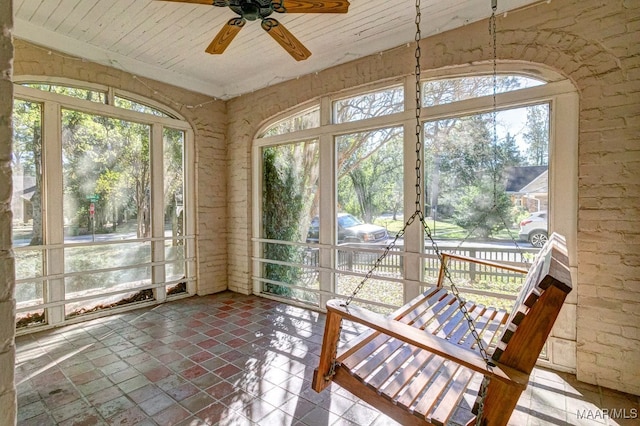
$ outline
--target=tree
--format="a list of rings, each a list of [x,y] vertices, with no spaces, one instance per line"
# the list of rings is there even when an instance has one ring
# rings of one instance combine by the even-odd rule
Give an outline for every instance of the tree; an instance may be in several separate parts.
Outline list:
[[[433,212],[437,207],[440,218],[449,217],[468,232],[483,238],[489,237],[506,223],[510,223],[510,201],[505,192],[504,172],[507,167],[517,163],[519,157],[515,139],[509,135],[502,140],[494,140],[492,133],[489,129],[492,125],[492,114],[478,114],[450,120],[447,124],[446,137],[440,139],[433,150],[437,152],[432,164],[437,167],[437,174],[432,170],[431,175],[436,177],[440,195],[438,203],[431,206]]]
[[[370,222],[383,211],[397,211],[402,202],[402,191],[396,193],[392,192],[402,187],[402,128],[386,128],[345,135],[338,138],[337,178],[338,182],[338,202],[341,209]],[[334,120],[339,123],[359,120],[386,115],[402,111],[404,104],[404,95],[401,87],[394,87],[337,101],[334,108]]]
[[[457,195],[446,196],[456,192],[456,188],[460,189],[473,184],[480,172],[489,170],[497,181],[501,169],[516,158],[513,151],[515,140],[510,137],[497,147],[493,147],[488,129],[492,118],[489,113],[469,117],[442,119],[425,123],[424,129],[425,153],[425,198],[432,217],[451,217]],[[423,84],[423,105],[428,106],[439,105],[476,97],[492,95],[494,89],[498,94],[521,87],[524,83],[520,77],[512,76],[497,76],[495,89],[493,76],[480,76],[428,81]],[[442,196],[451,201],[439,202]]]
[[[402,128],[390,128],[348,135],[338,138],[338,161],[340,167],[338,171],[338,202],[343,210],[360,217],[366,222],[371,222],[374,218],[385,210],[390,210],[397,208],[398,198],[392,191],[402,185]]]
[[[454,223],[466,230],[471,235],[485,239],[501,229],[510,221],[510,213],[511,203],[503,187],[494,193],[494,182],[490,176],[486,176],[473,185],[466,186],[456,193],[456,206],[453,216]]]
[[[141,238],[150,236],[150,191],[149,126],[122,120],[70,110],[63,110],[63,165],[65,185],[65,215],[69,221],[79,224],[88,223],[88,197],[98,196],[95,223],[97,232],[105,232],[104,225],[110,217],[114,223],[128,212],[132,212],[137,218],[137,236]]]
[[[539,166],[548,165],[549,126],[548,104],[533,106],[527,109],[527,130],[523,136],[524,140],[528,143],[528,149],[526,155],[528,165]]]
[[[373,131],[347,135],[338,138],[338,201],[343,210],[360,217],[367,222],[371,222],[378,215],[386,210],[397,210],[402,199],[400,190],[400,198],[393,192],[402,187],[403,160],[402,155],[402,128],[388,128]]]
[[[13,117],[12,169],[18,178],[22,179],[23,183],[27,182],[26,176],[34,178],[33,188],[23,188],[24,196],[30,193],[31,216],[33,223],[30,245],[39,245],[43,244],[42,225],[42,160],[41,105],[37,103],[24,101],[16,99],[14,102]]]
[[[504,170],[507,167],[516,166],[521,165],[524,161],[521,154],[514,136],[512,136],[508,131],[504,139],[498,142],[497,149],[497,155],[499,159],[501,165]]]
[[[289,146],[282,147],[268,147],[263,150],[263,198],[262,217],[264,238],[272,240],[285,241],[297,241],[300,234],[300,221],[304,205],[304,194],[300,191],[301,185],[300,180],[303,179],[294,163],[290,162],[292,152],[296,148]],[[296,268],[285,265],[272,263],[265,263],[263,276],[267,279],[290,284],[294,284],[298,280],[300,271]],[[266,243],[264,247],[264,258],[271,260],[289,262],[295,262],[298,257],[298,251],[296,246],[274,243]],[[265,291],[272,293],[288,296],[292,293],[290,287],[269,283],[265,283]]]
[[[171,222],[172,236],[174,236],[173,245],[183,245],[183,241],[174,238],[184,236],[184,167],[183,163],[184,143],[184,132],[180,130],[169,129],[165,129],[163,134],[164,144],[164,159],[163,163],[164,175],[165,222]]]

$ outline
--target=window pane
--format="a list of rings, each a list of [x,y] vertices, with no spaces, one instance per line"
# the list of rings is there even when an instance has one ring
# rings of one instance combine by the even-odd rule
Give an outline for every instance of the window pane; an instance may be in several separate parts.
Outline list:
[[[184,249],[185,245],[184,234],[185,223],[184,210],[184,145],[185,135],[183,131],[171,129],[164,129],[163,135],[164,153],[164,224],[165,236],[172,239],[165,241],[165,259],[172,262],[165,265],[165,276],[167,281],[174,281],[185,277],[185,254]],[[167,287],[168,293],[173,294],[177,292],[186,292],[186,285],[178,285],[173,284]]]
[[[63,174],[64,186],[63,200],[64,204],[65,242],[70,243],[78,242],[115,240],[150,237],[150,172],[149,149],[150,127],[146,125],[70,110],[63,110],[62,115]]]
[[[15,99],[13,110],[12,176],[13,189],[11,206],[13,217],[13,246],[36,245],[43,244],[42,190],[43,186],[42,175],[42,106],[38,103]]]
[[[119,244],[101,244],[68,248],[64,250],[65,273],[73,275],[65,277],[65,294],[67,299],[71,299],[104,294],[109,292],[130,289],[134,290],[142,286],[150,284],[151,272],[151,247],[149,242],[142,243],[132,242]],[[83,301],[66,305],[67,315],[71,315],[75,312],[84,312],[99,306],[103,308],[119,302],[131,296],[131,293],[119,293],[97,301]],[[96,271],[103,269],[109,269],[117,266],[119,270]],[[73,274],[81,271],[83,274]]]
[[[184,279],[186,274],[185,253],[184,245],[174,245],[170,242],[165,242],[165,260],[170,263],[165,264],[165,280],[169,282]],[[172,293],[179,292],[186,292],[186,287],[178,291],[174,288],[177,284],[172,284],[167,286],[167,290],[174,289]]]
[[[105,104],[106,100],[106,93],[91,89],[87,89],[55,85],[40,83],[24,83],[23,86],[37,89],[48,92],[69,96],[74,98],[81,99]]]
[[[121,108],[162,117],[170,117],[169,115],[155,108],[145,105],[141,103],[124,98],[116,96],[114,99],[115,106]]]
[[[262,238],[295,243],[304,243],[307,239],[312,218],[318,214],[318,191],[319,155],[317,141],[304,141],[296,143],[264,148],[262,160],[263,174],[262,225]],[[292,244],[264,243],[262,258],[282,263],[264,263],[263,278],[276,282],[297,285],[306,268],[294,266],[305,262],[305,251],[304,246]],[[289,287],[276,284],[264,284],[264,291],[290,297],[293,293]]]
[[[355,121],[397,113],[404,110],[404,92],[403,87],[395,87],[350,98],[341,100],[334,102],[334,123],[341,123]]]
[[[136,290],[131,287],[131,291],[127,291],[116,294],[110,294],[106,291],[100,292],[100,288],[97,286],[91,289],[93,293],[83,292],[72,292],[66,297],[69,299],[84,297],[88,294],[94,294],[98,295],[94,298],[65,304],[65,314],[68,319],[77,316],[120,306],[154,299],[153,290],[149,289],[141,290]],[[117,272],[94,274],[87,274],[95,284],[99,281],[113,281],[118,278],[112,278],[119,274]],[[109,291],[121,290],[125,290],[129,287],[123,286],[109,287]],[[69,288],[70,284],[65,286]],[[148,280],[145,284],[149,284]]]
[[[267,259],[263,260],[263,280],[262,291],[266,293],[275,294],[295,300],[316,305],[318,304],[319,275],[318,271],[319,249],[310,247],[297,246],[281,243],[263,243],[262,247]]]
[[[402,256],[398,254],[401,248],[397,246],[387,254],[384,259],[381,259],[372,277],[366,280],[363,287],[358,291],[357,298],[392,307],[400,307],[403,303],[404,292],[402,283],[385,280],[384,277],[402,279],[404,273]],[[337,268],[340,272],[336,274],[336,293],[345,297],[349,297],[363,280],[363,276],[371,270],[378,260],[382,251],[380,246],[377,251],[358,244],[358,246],[345,246],[337,251]],[[374,310],[378,312],[386,312],[378,305]],[[360,275],[351,275],[355,273]]]
[[[21,280],[42,277],[43,275],[43,268],[44,264],[43,260],[44,256],[44,250],[38,249],[27,249],[26,247],[22,247],[15,250],[14,254],[15,262],[15,272],[16,280]]]
[[[273,125],[266,130],[260,137],[266,137],[289,133],[302,130],[319,127],[320,119],[319,107],[314,107],[314,108],[292,116]]]
[[[493,76],[477,76],[473,77],[466,77],[429,81],[423,83],[423,106],[432,106],[450,103],[476,97],[491,95],[493,94]],[[545,84],[545,82],[527,77],[519,76],[509,76],[501,75],[496,77],[496,93],[502,93]]]
[[[452,281],[458,288],[462,296],[479,304],[501,308],[509,311],[513,308],[514,302],[526,278],[526,274],[511,271],[486,265],[482,265],[454,259],[449,259],[447,266]],[[522,253],[533,255],[536,250],[523,247],[519,248],[497,244],[493,246],[488,244],[480,245],[470,244],[462,248],[455,249],[456,254],[477,259],[482,259],[504,264],[526,267],[522,260]],[[436,284],[440,268],[440,262],[433,249],[429,248],[425,251],[428,257],[425,263],[425,280],[428,285],[424,287],[422,291]],[[451,250],[454,248],[444,245],[444,250]],[[444,286],[449,286],[449,280],[445,278]]]
[[[338,169],[338,192],[337,243],[385,243],[389,235],[403,227],[403,131],[401,127],[388,128],[340,136],[336,138]]]
[[[65,248],[64,254],[65,258],[65,272],[70,273],[86,271],[98,269],[107,269],[115,266],[120,267],[126,267],[151,262],[150,247],[149,242],[127,242],[120,244],[99,244],[76,247],[72,246]]]
[[[496,112],[496,137],[494,142],[492,113],[480,114],[425,123],[426,213],[433,235],[440,239],[449,239],[457,244],[470,239],[530,247],[530,233],[524,233],[519,225],[523,219],[535,212],[546,212],[548,205],[548,155],[549,133],[549,106],[545,104]],[[545,215],[544,220],[537,220],[537,229],[546,239],[547,225]]]
[[[31,282],[21,282],[16,285],[15,290],[16,308],[19,309],[30,306],[35,306],[44,302],[43,295],[43,281],[33,281]]]

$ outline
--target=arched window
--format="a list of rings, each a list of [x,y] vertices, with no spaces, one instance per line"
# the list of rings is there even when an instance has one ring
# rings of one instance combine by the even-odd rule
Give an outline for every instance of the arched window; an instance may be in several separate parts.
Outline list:
[[[421,157],[416,159],[415,81],[412,77],[322,98],[312,105],[301,105],[298,111],[318,111],[314,126],[298,127],[288,124],[285,131],[273,130],[300,119],[300,112],[274,118],[254,140],[254,293],[322,309],[329,298],[349,296],[419,204],[428,220],[431,239],[417,222],[412,224],[389,252],[358,295],[359,302],[374,310],[386,313],[412,299],[426,286],[433,285],[439,266],[433,247],[488,259],[525,264],[551,230],[563,233],[571,243],[576,236],[577,185],[577,94],[571,83],[553,72],[527,64],[526,72],[518,72],[518,64],[500,64],[495,81],[483,66],[423,73],[420,120],[422,124]],[[502,276],[491,270],[476,271],[460,269],[453,266],[454,279],[472,299],[510,306],[522,282],[514,276]],[[423,190],[417,193],[416,182]]]
[[[81,316],[99,315],[106,310],[142,302],[156,302],[195,293],[195,277],[193,273],[194,234],[189,212],[193,210],[192,181],[193,132],[189,125],[174,111],[152,101],[108,87],[67,80],[42,82],[24,77],[15,88],[13,120],[13,244],[16,260],[16,292],[18,329],[22,332],[35,326],[58,325]]]

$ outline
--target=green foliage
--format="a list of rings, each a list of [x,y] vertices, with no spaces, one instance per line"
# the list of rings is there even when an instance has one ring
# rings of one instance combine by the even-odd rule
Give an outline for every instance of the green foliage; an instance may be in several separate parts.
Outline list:
[[[149,126],[122,120],[70,110],[63,110],[63,159],[65,194],[65,217],[68,222],[84,228],[89,228],[88,206],[91,201],[86,198],[95,195],[99,197],[95,204],[95,231],[100,232],[113,232],[117,223],[127,216],[138,217],[137,237],[147,237],[150,231],[149,189],[150,185],[150,162],[149,155],[150,133]],[[105,226],[107,220],[112,223],[111,229]]]
[[[505,228],[505,222],[508,226],[512,220],[510,216],[511,211],[511,202],[503,189],[494,189],[493,184],[489,179],[481,179],[477,185],[472,185],[462,188],[455,196],[456,200],[453,218],[455,223],[474,235],[481,238],[488,238],[501,229]]]
[[[338,138],[339,165],[338,188],[338,196],[339,210],[350,213],[370,223],[377,216],[386,211],[394,212],[402,208],[402,178],[403,168],[402,145],[402,128],[389,128],[374,131],[345,135]]]
[[[527,153],[527,161],[529,165],[548,165],[549,125],[549,110],[547,104],[530,107],[527,111],[527,130],[523,136],[524,140],[528,142],[529,146]]]
[[[300,190],[300,184],[299,180],[303,178],[297,171],[289,157],[287,150],[290,146],[265,148],[263,155],[263,222],[264,238],[283,241],[297,241],[300,234],[300,222],[304,205],[304,197]],[[266,263],[263,276],[267,279],[290,284],[296,283],[300,274],[299,268],[276,264]],[[268,259],[289,262],[296,262],[299,256],[297,247],[289,245],[273,243],[267,243],[264,247],[264,257]],[[267,283],[264,291],[285,296],[291,296],[291,287]]]
[[[39,103],[16,100],[14,101],[13,116],[12,169],[19,179],[26,183],[25,177],[30,177],[34,179],[33,193],[30,199],[31,205],[31,218],[33,222],[30,245],[39,245],[43,243],[42,234],[42,134],[41,128],[42,120],[42,107]],[[24,192],[32,188],[23,188]],[[20,219],[28,219],[24,217]]]

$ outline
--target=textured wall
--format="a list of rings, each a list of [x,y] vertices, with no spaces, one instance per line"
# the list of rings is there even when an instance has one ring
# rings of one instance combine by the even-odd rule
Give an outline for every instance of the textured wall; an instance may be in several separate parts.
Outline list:
[[[636,0],[556,0],[498,18],[498,58],[505,60],[529,61],[549,66],[572,80],[580,93],[578,252],[577,306],[578,379],[640,395],[640,231],[638,224],[640,212],[640,51],[637,34],[640,27],[640,3]],[[199,293],[203,294],[228,288],[243,293],[251,292],[250,232],[251,208],[251,140],[262,123],[278,113],[324,94],[407,74],[413,70],[413,48],[401,47],[233,99],[226,103],[214,102],[197,109],[179,109],[196,130],[198,219]],[[151,90],[125,72],[47,53],[41,49],[17,41],[15,73],[60,76],[111,85],[167,103],[164,95],[183,105],[199,105],[210,98],[150,81]],[[425,70],[489,60],[492,54],[485,21],[423,40],[423,66]],[[0,191],[0,315],[12,323],[14,305],[11,300],[13,260],[8,249],[10,220],[5,193]],[[0,188],[10,181],[7,165],[10,134],[7,125],[0,123]],[[4,368],[0,377],[0,415],[16,415],[4,407],[13,407],[13,388]],[[10,50],[5,34],[0,45],[2,103],[9,88],[5,76]],[[8,353],[12,361],[13,327],[3,327],[0,339],[0,358]],[[5,26],[11,1],[0,0],[0,25]],[[5,105],[0,116],[6,121]]]
[[[227,290],[226,209],[227,200],[226,187],[226,148],[225,144],[226,106],[223,101],[215,101],[209,97],[150,80],[135,77],[130,73],[84,61],[67,55],[54,52],[16,39],[14,73],[15,77],[23,75],[62,77],[106,85],[140,95],[164,104],[178,111],[193,127],[195,134],[196,162],[196,191],[197,217],[196,232],[198,282],[197,293],[201,295]]]
[[[577,374],[580,380],[640,395],[640,228],[638,224],[640,216],[640,61],[638,34],[640,27],[640,2],[633,0],[602,1],[598,0],[556,0],[498,17],[498,57],[502,60],[528,61],[549,66],[572,80],[580,94],[578,243]],[[252,139],[261,124],[270,117],[296,105],[321,95],[392,77],[405,75],[413,71],[413,48],[405,46],[307,76],[228,101],[229,218],[235,232],[229,239],[229,287],[240,292],[251,292],[250,232],[251,190],[250,148]],[[427,70],[491,60],[492,52],[486,21],[470,25],[423,40],[423,68]]]
[[[13,425],[16,421],[16,392],[14,383],[15,341],[15,301],[13,297],[15,283],[14,260],[12,250],[11,225],[12,221],[11,206],[12,183],[10,162],[12,133],[11,126],[12,97],[13,90],[11,81],[13,50],[11,38],[12,22],[12,0],[0,0],[0,325],[0,360],[0,417],[0,425]]]

